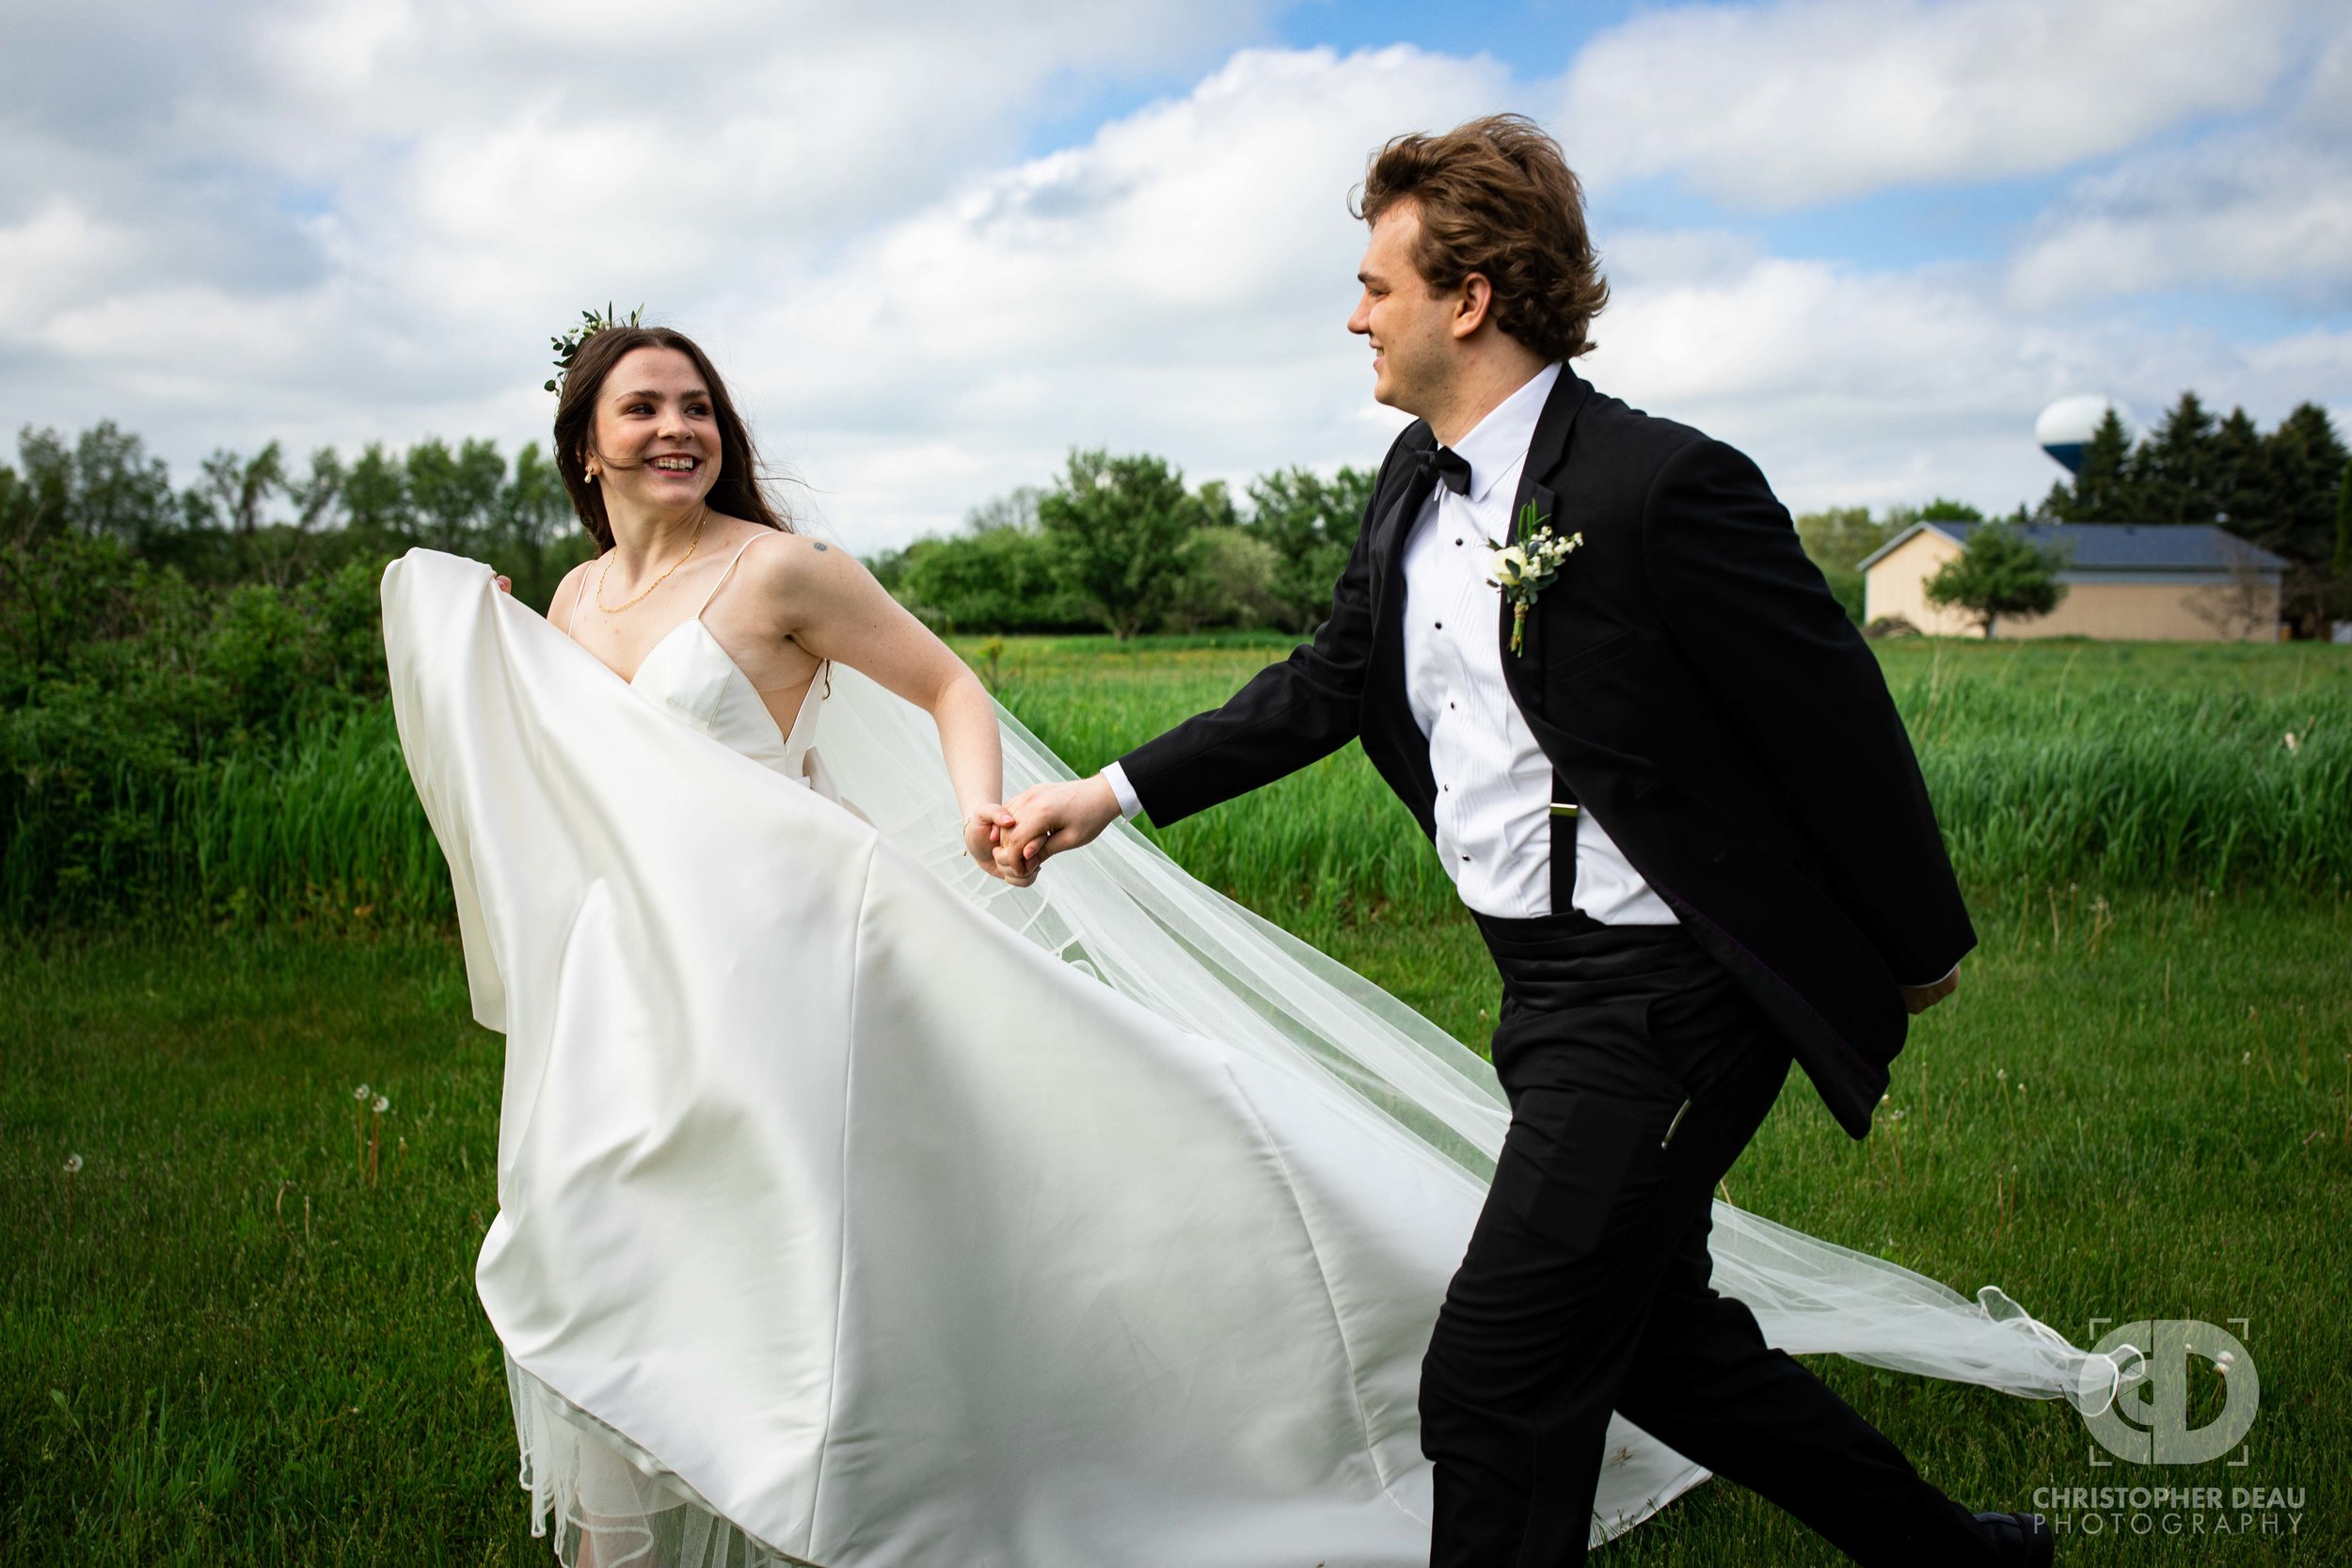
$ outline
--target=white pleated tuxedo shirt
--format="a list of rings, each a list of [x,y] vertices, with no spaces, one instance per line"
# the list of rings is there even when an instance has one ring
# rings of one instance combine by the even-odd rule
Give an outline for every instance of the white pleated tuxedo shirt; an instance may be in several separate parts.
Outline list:
[[[1459,495],[1439,483],[1410,525],[1402,561],[1406,689],[1413,718],[1429,743],[1435,795],[1435,847],[1465,905],[1485,915],[1526,919],[1550,914],[1551,768],[1505,685],[1498,629],[1503,606],[1490,559],[1511,526],[1510,509],[1539,414],[1562,370],[1548,366],[1494,409],[1453,449],[1471,467],[1469,491]],[[1631,866],[1588,808],[1576,825],[1575,907],[1609,925],[1675,925],[1677,916]],[[1127,818],[1139,813],[1140,803],[1118,762],[1102,769]]]

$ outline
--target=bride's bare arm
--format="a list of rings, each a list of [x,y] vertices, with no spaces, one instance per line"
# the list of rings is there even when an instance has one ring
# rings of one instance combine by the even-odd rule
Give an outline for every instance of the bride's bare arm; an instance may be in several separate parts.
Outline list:
[[[794,535],[778,546],[750,552],[745,561],[762,560],[761,597],[773,607],[791,640],[812,656],[846,664],[931,714],[939,731],[946,763],[961,811],[966,846],[977,863],[996,876],[993,848],[998,830],[1013,820],[1002,806],[1002,750],[994,706],[985,689],[965,664],[924,625],[890,596],[853,556],[822,541]]]

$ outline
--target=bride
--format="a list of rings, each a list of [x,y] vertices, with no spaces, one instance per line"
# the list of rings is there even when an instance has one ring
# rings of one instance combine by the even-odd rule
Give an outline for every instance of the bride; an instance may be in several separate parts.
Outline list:
[[[1488,1065],[1369,983],[1196,882],[1124,824],[1034,887],[995,880],[992,850],[1007,790],[1070,776],[847,552],[790,529],[761,496],[753,445],[708,359],[681,334],[629,325],[596,331],[571,358],[555,424],[556,461],[600,556],[565,578],[543,621],[477,562],[414,549],[383,578],[385,639],[402,748],[452,874],[474,1018],[507,1037],[494,1220],[476,1277],[505,1357],[533,1525],[567,1564],[1258,1568],[1425,1562],[1431,1486],[1417,1434],[1416,1376],[1438,1306],[1479,1210],[1509,1115]],[[1749,1303],[1773,1344],[2101,1407],[2119,1377],[1989,1289],[1972,1303],[1933,1281],[1717,1204],[1715,1288]],[[1629,1528],[1707,1473],[1619,1418],[1597,1501],[1594,1540]]]

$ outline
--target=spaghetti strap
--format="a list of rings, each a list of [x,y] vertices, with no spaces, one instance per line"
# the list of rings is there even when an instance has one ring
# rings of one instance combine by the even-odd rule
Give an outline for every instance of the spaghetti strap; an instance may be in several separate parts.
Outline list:
[[[754,544],[758,542],[761,535],[755,534],[740,546],[695,613],[695,619],[700,619],[720,590],[729,578],[744,552]]]

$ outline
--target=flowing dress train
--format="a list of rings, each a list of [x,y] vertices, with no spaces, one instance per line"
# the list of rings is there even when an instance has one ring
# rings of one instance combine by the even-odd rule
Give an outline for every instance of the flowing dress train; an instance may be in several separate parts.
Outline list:
[[[476,1271],[482,1302],[503,1344],[533,1517],[567,1561],[1041,1568],[1401,1568],[1426,1560],[1430,1477],[1417,1442],[1418,1363],[1480,1205],[1508,1114],[1486,1064],[1365,981],[1195,882],[1123,824],[1023,891],[969,865],[930,719],[846,668],[830,672],[786,734],[698,615],[672,631],[627,682],[462,558],[416,549],[386,572],[383,623],[401,745],[453,878],[474,1018],[507,1037],[494,1219]],[[2120,1375],[1989,1291],[1974,1303],[1920,1275],[1718,1205],[1716,1288],[1749,1301],[1772,1342],[2098,1407]],[[1596,1539],[1638,1523],[1706,1472],[1620,1419],[1597,1502]],[[1007,792],[1067,771],[1007,717]]]

